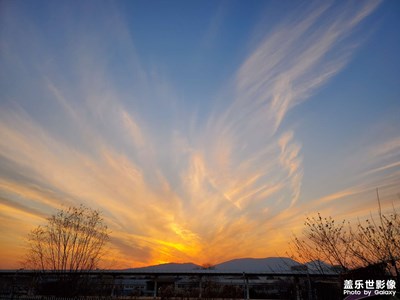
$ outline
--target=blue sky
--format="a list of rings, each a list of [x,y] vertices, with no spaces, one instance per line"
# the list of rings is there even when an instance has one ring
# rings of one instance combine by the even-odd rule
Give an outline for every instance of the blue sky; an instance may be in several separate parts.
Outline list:
[[[7,246],[1,250],[1,267],[17,267],[19,258],[23,254],[25,235],[59,207],[83,203],[102,211],[112,231],[111,250],[108,260],[108,267],[128,267],[173,261],[178,262],[215,263],[238,257],[263,257],[279,255],[293,233],[300,233],[304,218],[318,212],[338,218],[356,219],[377,210],[375,189],[379,188],[384,207],[399,206],[400,180],[400,67],[399,4],[395,1],[319,2],[297,1],[65,1],[3,1],[0,5],[0,208],[0,243]]]

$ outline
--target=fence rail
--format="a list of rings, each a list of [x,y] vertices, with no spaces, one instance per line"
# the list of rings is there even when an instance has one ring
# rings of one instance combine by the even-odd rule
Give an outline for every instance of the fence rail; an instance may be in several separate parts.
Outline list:
[[[101,296],[86,296],[66,297],[46,296],[34,295],[36,296],[16,295],[0,295],[0,300],[147,300],[160,299],[158,296],[157,298],[151,297],[147,297],[143,296],[137,297],[131,296],[133,297],[123,297]],[[184,300],[189,300],[189,298],[184,298]],[[177,299],[182,300],[181,296],[180,298],[175,298]],[[175,299],[170,297],[169,299]]]

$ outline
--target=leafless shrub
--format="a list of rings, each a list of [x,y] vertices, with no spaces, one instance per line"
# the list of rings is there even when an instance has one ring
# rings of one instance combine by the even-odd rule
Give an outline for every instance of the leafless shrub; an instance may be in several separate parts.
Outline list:
[[[322,217],[319,213],[317,217],[308,217],[304,223],[305,228],[301,237],[294,236],[291,246],[292,253],[288,254],[296,259],[304,261],[323,261],[341,267],[343,271],[359,268],[363,268],[378,265],[386,264],[393,275],[399,278],[400,248],[400,216],[394,205],[391,212],[384,214],[381,209],[379,195],[377,192],[377,197],[379,208],[377,217],[372,216],[365,220],[359,220],[355,227],[344,220],[340,222],[336,222],[332,217]]]
[[[28,236],[28,250],[25,264],[31,269],[75,272],[81,270],[92,270],[98,267],[100,259],[104,253],[104,247],[108,239],[108,230],[99,211],[82,206],[76,207],[71,207],[64,210],[60,210],[54,215],[47,219],[47,224],[33,229]]]

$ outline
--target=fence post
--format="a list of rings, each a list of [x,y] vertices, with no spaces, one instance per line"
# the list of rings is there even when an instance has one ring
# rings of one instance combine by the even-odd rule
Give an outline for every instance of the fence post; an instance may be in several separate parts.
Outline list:
[[[156,299],[157,295],[157,276],[155,276],[154,279],[154,290],[153,299]]]

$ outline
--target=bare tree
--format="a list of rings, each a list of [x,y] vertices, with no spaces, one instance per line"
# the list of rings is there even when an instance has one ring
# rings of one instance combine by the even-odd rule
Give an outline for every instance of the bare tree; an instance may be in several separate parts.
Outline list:
[[[328,262],[332,265],[339,265],[344,271],[359,268],[363,268],[378,265],[386,265],[393,275],[399,280],[400,246],[400,216],[393,205],[393,210],[389,213],[384,214],[381,209],[379,194],[377,194],[379,208],[378,213],[378,217],[371,217],[363,221],[361,220],[354,226],[344,220],[340,222],[336,222],[332,217],[324,218],[319,214],[315,217],[307,218],[305,222],[305,229],[301,237],[295,236],[292,242],[292,257],[305,261],[323,261]]]
[[[205,263],[201,265],[201,269],[206,270],[211,270],[215,269],[215,266],[213,264],[209,263]]]
[[[327,262],[333,265],[338,265],[344,269],[348,269],[352,266],[351,259],[349,256],[351,236],[345,227],[346,223],[345,220],[336,223],[332,217],[324,218],[318,213],[318,217],[307,217],[305,223],[305,229],[302,237],[295,236],[292,242],[292,247],[295,253],[296,254],[290,256],[297,256],[294,258],[299,258],[304,261],[315,262],[315,267],[319,267],[318,262]]]
[[[47,219],[47,224],[36,228],[29,233],[28,238],[28,249],[26,263],[28,267],[33,269],[75,272],[81,270],[92,270],[98,267],[99,262],[104,252],[104,247],[108,239],[108,230],[99,211],[91,209],[82,205],[78,207],[71,207],[64,210],[62,209],[52,216]]]
[[[378,216],[378,220],[371,215],[370,219],[366,219],[364,223],[359,222],[357,228],[357,232],[354,233],[354,238],[351,244],[351,251],[353,256],[359,261],[359,265],[366,266],[378,263],[387,263],[391,270],[390,271],[399,279],[400,247],[400,216],[394,206],[392,212],[385,214],[382,213],[378,190],[377,192],[377,196],[379,207]]]

